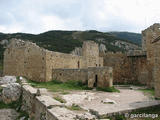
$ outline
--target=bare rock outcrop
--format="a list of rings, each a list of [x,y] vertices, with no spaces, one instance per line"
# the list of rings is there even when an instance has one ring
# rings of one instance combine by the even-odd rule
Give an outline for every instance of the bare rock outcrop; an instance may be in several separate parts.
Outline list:
[[[82,48],[81,47],[77,47],[70,53],[74,55],[82,56]]]
[[[107,49],[105,45],[104,44],[100,44],[99,47],[99,51],[102,53],[106,53],[107,51]]]

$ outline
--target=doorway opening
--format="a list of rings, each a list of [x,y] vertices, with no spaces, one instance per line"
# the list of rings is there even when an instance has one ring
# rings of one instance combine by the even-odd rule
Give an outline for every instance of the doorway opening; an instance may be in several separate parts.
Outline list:
[[[95,79],[94,86],[92,87],[97,87],[98,77],[98,75],[95,75]]]
[[[80,62],[78,60],[78,70],[80,67]]]

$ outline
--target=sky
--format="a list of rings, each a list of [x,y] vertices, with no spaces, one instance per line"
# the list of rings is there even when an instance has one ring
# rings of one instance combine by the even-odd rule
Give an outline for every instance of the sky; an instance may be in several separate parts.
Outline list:
[[[14,33],[19,32],[32,33],[36,34],[51,30],[96,30],[105,32],[112,31],[124,31],[140,33],[143,30],[155,23],[160,23],[160,0],[0,0],[0,32],[7,33]]]

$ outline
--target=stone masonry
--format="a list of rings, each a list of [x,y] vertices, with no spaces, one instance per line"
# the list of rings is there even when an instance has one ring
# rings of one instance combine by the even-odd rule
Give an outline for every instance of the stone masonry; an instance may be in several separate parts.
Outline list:
[[[108,87],[112,87],[113,80],[113,76],[112,67],[90,67],[87,69],[53,69],[53,73],[52,75],[53,79],[58,80],[62,82],[66,82],[70,80],[79,81],[80,81],[84,84],[88,84],[88,87],[92,88],[95,87],[102,87],[100,88]]]
[[[126,54],[122,53],[116,53],[108,52],[101,56],[104,58],[104,66],[113,67],[113,83],[116,84],[143,84],[149,86],[151,86],[151,84],[149,80],[148,79],[148,71],[147,62],[146,53],[141,51],[131,51]]]
[[[84,42],[83,47],[83,56],[79,56],[75,55],[62,53],[50,51],[43,48],[41,48],[34,43],[28,42],[30,41],[25,41],[17,39],[12,39],[9,44],[4,53],[4,69],[3,74],[6,75],[25,76],[30,79],[41,82],[42,81],[48,81],[52,80],[52,70],[55,69],[63,68],[68,69],[76,69],[85,68],[85,69],[89,67],[103,66],[103,58],[99,57],[99,51],[98,46],[95,42],[91,41]]]
[[[160,34],[160,24],[156,23],[146,29],[142,31],[142,47],[143,51],[146,51],[147,58],[148,70],[149,73],[148,78],[152,84],[154,84],[154,80],[153,69],[154,71],[153,67],[155,63],[154,62],[154,45],[152,43]]]
[[[158,98],[160,98],[160,38],[159,40],[160,36],[160,24],[156,23],[154,24],[143,31],[142,32],[142,44],[143,50],[147,52],[147,58],[148,66],[149,74],[150,72],[149,78],[154,84],[155,92],[155,96]]]

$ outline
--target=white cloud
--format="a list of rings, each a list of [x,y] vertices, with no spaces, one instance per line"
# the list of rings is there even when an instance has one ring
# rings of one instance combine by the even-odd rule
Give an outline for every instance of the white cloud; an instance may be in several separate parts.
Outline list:
[[[16,0],[0,0],[0,8],[1,6],[0,12],[1,16],[0,17],[0,32],[19,32],[38,33],[50,30],[84,30],[93,29],[105,31],[124,31],[139,32],[152,24],[156,22],[160,22],[160,13],[159,0],[101,0],[20,0],[22,1]]]

